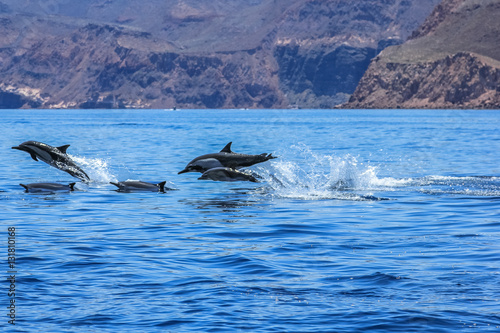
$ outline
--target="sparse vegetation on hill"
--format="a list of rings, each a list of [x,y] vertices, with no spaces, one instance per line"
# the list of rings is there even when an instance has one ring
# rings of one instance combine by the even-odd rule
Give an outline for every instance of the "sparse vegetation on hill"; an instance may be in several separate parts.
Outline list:
[[[500,19],[500,0],[444,0],[435,10],[421,27],[413,34],[412,38],[402,45],[387,48],[373,61],[350,100],[348,107],[359,108],[500,108]]]

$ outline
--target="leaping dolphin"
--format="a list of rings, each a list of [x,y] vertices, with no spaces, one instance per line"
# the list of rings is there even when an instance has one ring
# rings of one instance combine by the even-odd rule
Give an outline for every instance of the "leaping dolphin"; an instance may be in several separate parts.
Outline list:
[[[264,162],[276,158],[270,154],[251,155],[235,153],[231,151],[231,146],[232,142],[230,142],[218,153],[207,154],[198,157],[189,162],[185,169],[177,173],[180,174],[190,172],[199,172],[203,173],[210,169],[224,167],[234,169],[238,169],[251,166],[255,164]]]
[[[219,167],[206,170],[198,180],[206,180],[210,179],[216,181],[243,181],[258,182],[258,180],[253,176],[249,174],[242,172],[238,170],[225,167]]]
[[[24,187],[26,192],[31,193],[51,193],[64,191],[65,192],[74,191],[74,187],[76,183],[71,183],[67,185],[60,184],[56,183],[33,183],[29,184],[18,184],[23,187]]]
[[[17,146],[11,148],[24,151],[30,154],[34,161],[40,160],[56,168],[66,172],[72,176],[86,182],[90,181],[89,176],[78,166],[74,162],[67,154],[66,151],[70,145],[64,145],[59,147],[55,147],[36,141],[27,141]]]
[[[166,181],[160,183],[154,184],[146,182],[140,181],[125,181],[121,182],[109,182],[118,187],[118,192],[165,192],[165,190],[173,190],[165,187]]]

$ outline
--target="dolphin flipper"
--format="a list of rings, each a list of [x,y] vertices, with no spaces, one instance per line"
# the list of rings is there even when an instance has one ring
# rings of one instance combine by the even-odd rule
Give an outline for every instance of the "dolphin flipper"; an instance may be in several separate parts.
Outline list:
[[[248,174],[248,181],[258,183],[260,182],[255,176]]]
[[[38,161],[38,160],[35,154],[34,153],[30,153],[31,156],[33,160]]]

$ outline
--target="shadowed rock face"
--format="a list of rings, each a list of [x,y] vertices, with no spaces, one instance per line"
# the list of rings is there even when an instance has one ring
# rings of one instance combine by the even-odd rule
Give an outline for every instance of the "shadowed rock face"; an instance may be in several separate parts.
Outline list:
[[[422,22],[439,0],[346,1],[279,0],[223,1],[209,2],[198,0],[151,0],[146,3],[136,0],[88,0],[75,3],[67,0],[27,1],[1,0],[0,8],[0,108],[34,107],[83,108],[172,108],[279,108],[292,106],[309,107],[332,107],[347,100],[373,57],[387,45],[400,44]]]
[[[368,47],[361,47],[341,46],[330,52],[326,51],[312,52],[302,52],[298,46],[281,46],[276,48],[275,55],[279,65],[279,72],[280,86],[286,93],[292,105],[305,107],[328,108],[343,103],[354,90],[375,54],[376,49]]]
[[[405,44],[385,49],[371,64],[346,107],[355,108],[500,108],[500,25],[500,0],[477,1],[473,0],[444,0]]]

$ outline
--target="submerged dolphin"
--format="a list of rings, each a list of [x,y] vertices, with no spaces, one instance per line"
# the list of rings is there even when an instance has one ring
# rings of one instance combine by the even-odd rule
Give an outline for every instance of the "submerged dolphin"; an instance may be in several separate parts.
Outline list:
[[[59,147],[55,147],[36,141],[27,141],[17,146],[11,148],[27,152],[28,152],[35,161],[40,160],[56,168],[66,172],[72,176],[86,182],[90,181],[89,176],[79,167],[72,160],[66,153],[67,148],[71,145],[64,145]]]
[[[276,158],[270,154],[251,155],[235,153],[231,151],[231,146],[232,142],[230,142],[218,153],[207,154],[198,157],[189,162],[185,169],[177,173],[180,174],[190,172],[200,172],[202,173],[212,168],[225,167],[233,169],[237,169],[250,166]]]
[[[203,173],[199,180],[206,180],[210,179],[216,181],[243,181],[258,182],[258,180],[253,176],[235,169],[224,167],[213,168],[208,170]]]
[[[125,181],[121,182],[109,182],[118,187],[118,192],[165,192],[165,190],[173,190],[165,187],[166,181],[160,183],[154,184],[146,182],[140,181]]]
[[[33,183],[29,184],[18,184],[23,187],[24,187],[26,192],[31,193],[44,193],[49,192],[51,193],[63,191],[69,192],[67,191],[74,191],[74,187],[76,183],[71,183],[67,185],[60,184],[56,183]]]

